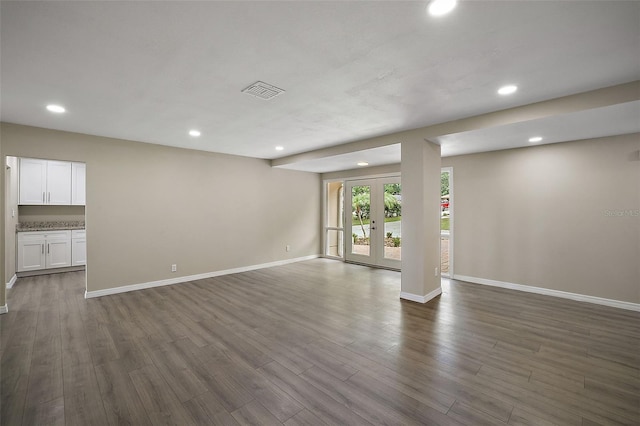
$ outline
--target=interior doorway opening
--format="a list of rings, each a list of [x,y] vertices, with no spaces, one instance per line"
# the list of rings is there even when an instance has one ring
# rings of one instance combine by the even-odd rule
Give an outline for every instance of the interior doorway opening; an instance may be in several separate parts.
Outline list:
[[[86,266],[87,260],[85,218],[86,194],[86,164],[82,162],[40,159],[6,156],[4,160],[5,164],[5,278],[6,288],[11,289],[15,284],[19,285],[19,278],[32,276],[66,272],[83,271],[86,291]]]

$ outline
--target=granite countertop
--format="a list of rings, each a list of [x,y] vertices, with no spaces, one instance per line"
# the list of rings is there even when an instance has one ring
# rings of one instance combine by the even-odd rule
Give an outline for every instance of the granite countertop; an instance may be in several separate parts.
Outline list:
[[[16,232],[41,231],[66,230],[76,230],[85,229],[85,222],[81,221],[71,221],[69,222],[28,222],[18,223],[16,226]]]

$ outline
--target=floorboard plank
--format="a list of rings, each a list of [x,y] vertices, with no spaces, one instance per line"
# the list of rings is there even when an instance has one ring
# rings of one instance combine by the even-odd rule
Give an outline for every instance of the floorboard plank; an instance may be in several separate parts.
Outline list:
[[[423,305],[398,299],[400,273],[317,258],[311,261],[86,300],[84,271],[20,278],[6,296],[11,312],[0,317],[0,420],[3,425],[62,424],[70,425],[167,424],[237,425],[241,424],[330,425],[409,424],[478,425],[640,425],[640,313],[557,298],[448,280],[442,280],[443,295]]]

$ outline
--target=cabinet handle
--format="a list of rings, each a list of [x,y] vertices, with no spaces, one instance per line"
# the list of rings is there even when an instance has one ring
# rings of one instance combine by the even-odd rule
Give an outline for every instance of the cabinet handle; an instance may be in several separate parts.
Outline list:
[[[50,254],[50,244],[47,244],[47,254]]]
[[[42,254],[44,254],[44,244],[42,244]]]
[[[51,195],[50,191],[48,194],[48,201],[50,204]]]
[[[43,197],[42,196],[43,200],[43,203],[47,202],[46,201],[45,196],[45,192],[42,193]]]

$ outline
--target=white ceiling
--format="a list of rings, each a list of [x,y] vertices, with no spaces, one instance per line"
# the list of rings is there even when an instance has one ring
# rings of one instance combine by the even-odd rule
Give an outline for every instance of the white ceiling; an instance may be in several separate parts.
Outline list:
[[[367,167],[371,167],[392,164],[397,164],[401,162],[401,143],[391,145],[350,152],[344,154],[332,155],[320,158],[298,161],[277,167],[295,170],[319,173],[326,173],[357,168],[357,163],[362,162],[368,163]]]
[[[640,2],[463,1],[448,17],[432,18],[425,13],[426,1],[305,2],[53,2],[1,1],[0,84],[2,121],[174,146],[269,159],[490,112],[640,79]],[[590,135],[580,129],[595,118],[587,113],[564,129],[562,117],[518,125],[442,137],[444,155],[513,147],[532,131],[568,140]],[[287,91],[269,102],[239,92],[258,79]],[[633,104],[620,124],[607,127],[609,134],[633,131]],[[496,89],[504,83],[516,83],[520,90],[511,97],[496,96]],[[69,112],[55,116],[43,108],[49,103],[63,104]],[[195,127],[203,133],[200,138],[191,138],[186,132]],[[616,121],[617,111],[603,111]],[[276,144],[286,148],[275,152]]]
[[[569,114],[561,114],[541,119],[526,121],[508,125],[446,135],[436,138],[433,142],[440,143],[442,156],[450,156],[529,146],[534,144],[527,142],[530,137],[540,136],[544,139],[537,144],[545,144],[579,140],[614,135],[635,133],[640,132],[640,100],[607,107],[591,109]]]

